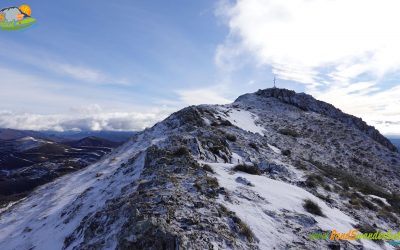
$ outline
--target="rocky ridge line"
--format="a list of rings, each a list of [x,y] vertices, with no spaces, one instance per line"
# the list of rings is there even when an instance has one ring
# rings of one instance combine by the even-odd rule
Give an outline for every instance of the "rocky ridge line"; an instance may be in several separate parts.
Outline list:
[[[294,91],[286,89],[272,88],[268,88],[270,89],[258,90],[255,94],[259,96],[266,97],[273,97],[278,99],[283,102],[297,107],[305,111],[310,111],[318,113],[332,118],[355,127],[364,133],[377,142],[394,152],[398,152],[398,148],[394,145],[376,129],[372,126],[370,126],[360,118],[344,113],[340,109],[336,108],[332,105],[322,101],[317,100],[310,95],[303,93],[297,93]]]

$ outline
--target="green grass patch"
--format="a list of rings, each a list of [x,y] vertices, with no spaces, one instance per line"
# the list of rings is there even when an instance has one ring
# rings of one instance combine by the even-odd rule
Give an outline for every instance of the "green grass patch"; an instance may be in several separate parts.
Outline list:
[[[0,28],[4,30],[18,30],[23,29],[29,27],[35,23],[37,19],[30,17],[27,18],[24,18],[23,20],[15,22],[16,21],[10,22],[1,22],[0,24]]]

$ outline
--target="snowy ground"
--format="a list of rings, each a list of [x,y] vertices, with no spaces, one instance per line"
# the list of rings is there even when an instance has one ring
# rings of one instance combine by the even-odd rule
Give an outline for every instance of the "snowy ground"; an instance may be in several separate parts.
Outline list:
[[[140,147],[128,144],[107,158],[85,169],[59,179],[36,190],[34,194],[29,197],[22,202],[17,203],[13,209],[12,213],[7,211],[0,214],[0,249],[62,249],[65,238],[77,227],[84,217],[92,212],[99,210],[105,203],[108,200],[121,195],[121,189],[132,182],[139,177],[143,166],[144,154],[140,155],[131,168],[135,169],[130,175],[124,175],[121,168],[121,164],[126,162],[130,158],[135,155],[140,153]]]
[[[233,109],[222,107],[220,107],[219,112],[220,110],[219,114],[226,119],[236,126],[244,130],[244,131],[248,131],[253,133],[257,133],[261,135],[264,135],[263,130],[265,129],[261,126],[256,124],[255,121],[259,118],[254,114],[248,111],[241,109]]]
[[[284,223],[280,218],[284,215],[296,216],[305,214],[312,217],[317,221],[317,225],[320,229],[329,231],[335,229],[340,232],[347,232],[355,227],[356,222],[338,209],[327,206],[325,202],[303,189],[280,181],[274,180],[264,176],[252,175],[241,172],[234,172],[231,170],[234,164],[216,163],[211,163],[207,162],[213,169],[220,185],[226,189],[231,195],[229,202],[223,197],[219,197],[219,202],[235,213],[250,227],[259,242],[260,249],[264,249],[283,248],[282,242],[294,242],[298,236],[294,233],[285,231]],[[303,208],[304,199],[310,199],[319,205],[325,217],[316,216],[309,213]],[[377,245],[370,241],[363,240],[362,243],[365,249],[376,249]],[[250,186],[237,181],[238,176],[253,184]],[[392,248],[387,244],[388,249]],[[354,241],[353,244],[359,244]]]
[[[22,152],[30,149],[36,148],[43,145],[48,144],[52,144],[54,143],[49,141],[38,139],[37,139],[28,136],[17,140],[19,143],[17,149]]]

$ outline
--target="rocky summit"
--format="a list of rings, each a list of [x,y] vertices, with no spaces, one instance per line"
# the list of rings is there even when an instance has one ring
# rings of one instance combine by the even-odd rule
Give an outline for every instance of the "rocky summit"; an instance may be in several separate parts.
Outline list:
[[[284,89],[273,88],[242,95],[233,104],[192,106],[177,112],[150,128],[135,134],[129,141],[87,168],[64,176],[37,189],[26,198],[11,204],[0,211],[0,249],[248,249],[391,249],[391,245],[386,240],[345,240],[335,241],[310,239],[311,234],[335,231],[345,233],[355,228],[363,233],[396,230],[400,221],[400,155],[395,146],[375,129],[356,117],[344,113],[331,105],[315,99],[311,96]]]

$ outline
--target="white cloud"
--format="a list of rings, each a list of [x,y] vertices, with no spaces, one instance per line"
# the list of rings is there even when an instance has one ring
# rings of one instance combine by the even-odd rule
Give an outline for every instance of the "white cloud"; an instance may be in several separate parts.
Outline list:
[[[40,50],[32,50],[23,45],[14,42],[2,41],[6,44],[0,48],[0,55],[6,58],[12,58],[12,61],[17,61],[21,63],[27,64],[32,67],[47,71],[50,73],[55,73],[61,76],[66,77],[84,83],[118,85],[132,85],[132,81],[124,77],[115,76],[91,66],[83,64],[78,64],[76,60],[66,61],[64,57],[60,57],[39,49]],[[11,59],[7,59],[2,61],[6,63]]]
[[[360,116],[377,127],[383,132],[400,134],[400,128],[392,122],[400,120],[398,114],[394,110],[399,107],[399,89],[384,87],[385,77],[400,70],[400,30],[396,27],[400,21],[398,13],[400,2],[395,0],[240,0],[230,2],[222,0],[217,13],[225,19],[230,31],[225,43],[218,47],[215,60],[219,67],[230,69],[237,63],[242,63],[242,57],[247,58],[251,55],[256,67],[268,65],[279,78],[305,84],[306,90],[318,98],[329,102],[349,113]],[[390,123],[382,123],[383,119]]]
[[[307,79],[308,84],[317,78],[315,71],[321,67],[332,67],[334,72],[341,72],[345,68],[357,66],[358,70],[353,70],[349,77],[354,77],[361,73],[368,72],[380,75],[400,68],[400,32],[396,27],[400,20],[398,13],[400,2],[393,0],[373,0],[369,1],[355,0],[337,0],[333,1],[321,0],[238,0],[234,5],[224,5],[224,13],[228,19],[228,24],[231,31],[231,35],[239,37],[241,46],[254,53],[260,63],[272,65],[278,72],[304,72],[300,79]],[[228,57],[231,56],[232,49],[228,49]],[[298,75],[292,80],[299,80]],[[219,53],[225,49],[220,48]],[[221,58],[220,53],[217,58]]]
[[[98,84],[108,84],[125,85],[129,85],[129,82],[125,79],[116,79],[112,77],[108,76],[104,73],[98,70],[87,67],[55,62],[45,64],[47,68],[55,72],[69,77],[78,80]]]
[[[330,103],[334,103],[336,107],[353,114],[362,114],[362,118],[369,124],[373,125],[379,129],[381,133],[385,134],[400,135],[400,86],[394,87],[384,91],[370,93],[369,90],[374,89],[372,83],[360,83],[345,87],[337,87],[333,86],[326,90],[310,92],[319,99]]]
[[[16,113],[8,111],[0,111],[0,127],[7,128],[34,130],[44,130],[67,131],[73,130],[77,131],[98,130],[138,131],[151,126],[168,116],[172,111],[168,109],[153,109],[146,111],[139,112],[135,111],[129,112],[116,112],[103,110],[97,105],[96,112],[90,113],[84,107],[81,111],[75,108],[73,113],[59,114],[50,114]]]
[[[70,65],[68,64],[59,64],[57,65],[52,67],[53,69],[54,70],[61,73],[77,79],[92,82],[101,82],[105,80],[105,76],[103,76],[103,74],[96,70],[88,68]]]
[[[77,94],[73,95],[66,94],[71,91],[63,84],[59,82],[44,78],[31,74],[7,68],[0,67],[1,90],[0,93],[0,109],[21,110],[31,110],[38,107],[42,107],[41,111],[46,110],[58,109],[67,103],[81,103],[86,100]],[[84,92],[84,87],[79,87],[79,91]],[[77,88],[72,91],[76,93]]]
[[[0,93],[0,128],[6,128],[40,130],[55,130],[59,131],[68,130],[140,130],[146,127],[150,126],[166,117],[169,114],[176,110],[171,104],[166,107],[160,105],[156,108],[153,106],[140,106],[121,97],[116,100],[106,98],[110,91],[100,89],[61,83],[22,72],[0,67],[0,72],[2,87]]]

